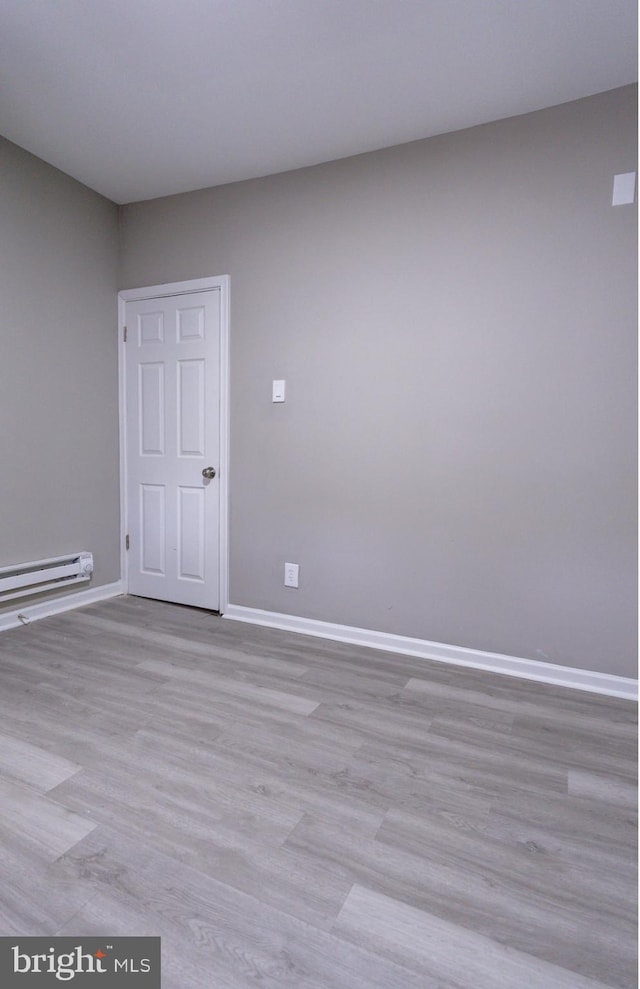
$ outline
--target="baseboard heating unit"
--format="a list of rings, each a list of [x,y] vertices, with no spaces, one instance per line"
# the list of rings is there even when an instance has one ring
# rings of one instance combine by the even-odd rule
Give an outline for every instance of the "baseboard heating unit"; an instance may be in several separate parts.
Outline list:
[[[82,551],[70,555],[2,567],[0,569],[0,604],[7,600],[31,595],[52,589],[62,589],[69,585],[90,580],[93,570],[93,555],[89,552]]]

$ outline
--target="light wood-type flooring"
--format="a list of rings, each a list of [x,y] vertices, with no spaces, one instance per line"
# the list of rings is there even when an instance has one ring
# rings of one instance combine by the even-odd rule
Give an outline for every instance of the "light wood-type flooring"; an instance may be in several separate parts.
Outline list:
[[[0,934],[161,935],[165,989],[594,989],[636,986],[636,708],[631,702],[228,621],[201,611],[128,597],[67,613],[0,634]]]

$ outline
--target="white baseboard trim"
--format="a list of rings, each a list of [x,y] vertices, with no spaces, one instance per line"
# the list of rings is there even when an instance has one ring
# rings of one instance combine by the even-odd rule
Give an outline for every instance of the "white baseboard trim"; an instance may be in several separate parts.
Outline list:
[[[463,647],[459,647],[393,634],[347,626],[236,605],[229,604],[223,614],[223,618],[285,630],[445,663],[484,670],[536,681],[634,700],[638,700],[638,681],[634,679],[525,659]]]
[[[9,611],[0,614],[0,631],[24,625],[37,620],[124,594],[125,590],[122,580],[104,585],[59,596]]]

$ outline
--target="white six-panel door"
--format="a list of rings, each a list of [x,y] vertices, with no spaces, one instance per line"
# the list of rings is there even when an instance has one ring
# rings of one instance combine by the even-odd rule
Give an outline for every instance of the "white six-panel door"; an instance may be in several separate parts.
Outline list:
[[[205,291],[126,302],[125,380],[126,384],[126,506],[128,539],[128,590],[133,594],[216,610],[220,607],[219,567],[220,501],[220,388],[221,288]]]

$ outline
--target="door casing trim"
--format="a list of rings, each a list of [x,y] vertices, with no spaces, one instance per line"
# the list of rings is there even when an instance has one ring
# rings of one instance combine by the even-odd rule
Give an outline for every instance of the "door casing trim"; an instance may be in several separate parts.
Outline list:
[[[121,578],[124,591],[128,593],[128,559],[125,541],[128,530],[127,502],[126,385],[124,327],[126,323],[126,303],[130,302],[214,290],[220,290],[221,319],[220,324],[220,409],[219,424],[220,460],[218,468],[219,494],[219,609],[221,614],[225,613],[229,599],[229,470],[230,424],[229,385],[230,378],[229,319],[230,314],[229,299],[230,279],[228,275],[222,275],[118,291],[118,381],[119,403],[120,477],[120,512]]]

